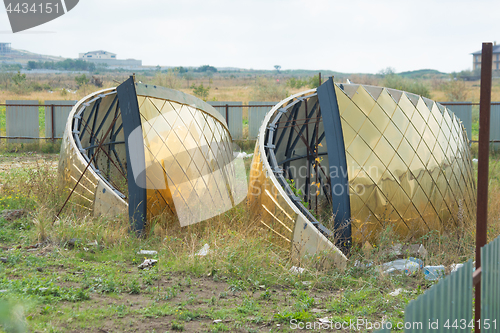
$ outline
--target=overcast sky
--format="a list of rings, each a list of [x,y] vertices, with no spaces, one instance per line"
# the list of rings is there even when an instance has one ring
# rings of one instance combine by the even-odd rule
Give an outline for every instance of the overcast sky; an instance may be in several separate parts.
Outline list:
[[[198,66],[206,64],[218,67],[234,67],[260,69],[273,69],[274,65],[281,65],[283,69],[331,70],[348,73],[375,73],[392,66],[397,72],[430,68],[445,72],[459,71],[472,67],[472,52],[479,50],[483,41],[500,41],[500,0],[467,1],[463,0],[417,1],[391,0],[348,0],[338,1],[316,0],[305,1],[265,0],[246,1],[228,0],[211,1],[187,0],[80,0],[79,4],[64,16],[22,33],[12,34],[5,7],[0,8],[0,42],[11,42],[13,48],[26,50],[37,53],[76,58],[78,53],[103,49],[117,54],[118,59],[134,58],[143,60],[143,65],[182,66]]]

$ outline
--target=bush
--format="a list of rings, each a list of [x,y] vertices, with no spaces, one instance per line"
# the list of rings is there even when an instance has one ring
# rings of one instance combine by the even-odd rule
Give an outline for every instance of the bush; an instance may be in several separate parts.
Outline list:
[[[256,83],[253,88],[252,98],[255,100],[259,100],[280,101],[287,97],[289,94],[286,88],[286,84],[281,84],[272,80],[267,79],[263,77],[259,77]]]
[[[303,87],[307,85],[308,84],[308,80],[306,79],[302,79],[298,78],[298,79],[291,77],[287,82],[287,86],[291,87],[289,88],[294,88],[298,89]]]
[[[200,83],[199,87],[194,84],[192,84],[191,89],[193,89],[193,93],[198,97],[204,100],[205,102],[208,98],[209,94],[210,86],[204,87],[203,83]]]
[[[447,82],[442,84],[441,89],[444,91],[448,101],[466,101],[468,96],[468,93],[467,88],[465,82],[461,80],[451,79],[451,80]]]
[[[83,75],[77,76],[76,75],[75,80],[78,86],[79,87],[80,87],[87,84],[89,81],[85,74],[81,74]]]
[[[166,74],[160,72],[156,73],[154,78],[153,79],[153,84],[154,84],[172,89],[180,89],[182,85],[183,79],[183,78],[177,75],[179,72],[170,69]]]
[[[404,78],[394,73],[390,73],[385,76],[382,85],[385,87],[404,91],[416,94],[424,97],[431,98],[431,95],[429,89],[426,85],[421,82]]]

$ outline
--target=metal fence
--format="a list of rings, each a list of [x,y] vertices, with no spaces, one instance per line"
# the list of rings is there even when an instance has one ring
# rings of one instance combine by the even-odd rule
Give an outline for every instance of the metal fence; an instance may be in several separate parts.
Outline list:
[[[481,248],[481,321],[482,319],[481,327],[488,331],[486,325],[490,326],[490,331],[500,331],[500,236],[493,241]]]
[[[224,101],[218,102],[210,101],[208,103],[218,110],[222,114],[226,121],[228,128],[233,140],[238,140],[243,139],[243,123],[242,106],[242,102],[222,102]]]
[[[449,102],[445,103],[440,103],[447,107],[451,111],[462,121],[462,123],[466,130],[468,139],[472,141],[472,102]]]
[[[476,142],[472,137],[472,126],[473,112],[479,113],[479,103],[465,102],[440,102],[440,104],[444,105],[454,113],[462,122],[466,130],[470,142]],[[500,149],[500,102],[491,102],[490,125],[490,142],[492,142],[491,147],[495,149]]]
[[[229,130],[233,139],[235,140],[239,140],[247,138],[254,139],[257,137],[259,128],[266,114],[277,102],[266,102],[252,101],[247,105],[245,105],[241,102],[232,102],[220,101],[214,102],[212,101],[208,103],[216,108],[223,116],[227,121]],[[248,118],[244,120],[243,117],[243,108],[249,108],[248,114]],[[243,124],[248,122],[248,134],[244,136],[243,129]]]
[[[405,332],[440,332],[444,331],[463,332],[470,332],[471,328],[469,326],[472,321],[472,295],[473,291],[472,274],[472,258],[455,272],[439,282],[422,295],[409,303],[405,310]]]
[[[456,271],[440,281],[415,300],[410,301],[405,309],[404,332],[471,332],[475,322],[472,316],[473,296],[473,287],[480,284],[481,294],[481,308],[480,324],[483,331],[496,332],[500,331],[500,236],[493,241],[481,248],[481,265],[473,271],[472,258]],[[376,332],[391,332],[389,328],[385,328]]]
[[[248,139],[256,139],[258,135],[259,129],[262,123],[265,116],[276,103],[276,102],[253,101],[249,102],[248,123]]]
[[[17,143],[30,142],[42,139],[48,139],[53,140],[62,138],[69,113],[77,101],[58,100],[50,101],[46,101],[45,104],[41,104],[37,101],[31,100],[7,100],[5,104],[0,104],[0,108],[5,107],[5,113],[0,112],[0,139],[8,139],[8,143]]]
[[[7,139],[11,142],[24,142],[36,139],[57,139],[62,137],[67,118],[71,109],[77,101],[67,101],[55,100],[47,101],[43,104],[38,104],[38,101],[22,100],[7,100],[5,104],[0,104],[0,139]],[[235,140],[257,138],[259,129],[265,116],[277,102],[252,101],[245,105],[241,102],[224,101],[208,102],[219,111],[227,121],[230,133]],[[478,112],[478,103],[466,102],[440,102],[449,108],[462,122],[466,130],[468,137],[472,142],[472,122],[474,112]],[[500,102],[492,102],[491,106],[490,139],[495,149],[500,149]],[[244,117],[243,112],[244,108],[248,108],[248,117]],[[248,133],[244,133],[243,127],[248,123]],[[6,107],[5,114],[1,113],[1,107]],[[54,118],[51,117],[54,112]]]

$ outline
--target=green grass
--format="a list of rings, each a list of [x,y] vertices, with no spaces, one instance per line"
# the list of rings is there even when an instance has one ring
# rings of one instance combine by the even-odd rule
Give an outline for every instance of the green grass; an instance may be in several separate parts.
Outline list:
[[[282,251],[254,233],[244,232],[249,213],[243,204],[217,218],[181,229],[161,220],[151,231],[147,238],[139,239],[128,231],[128,221],[121,219],[94,218],[71,204],[62,214],[58,223],[53,223],[55,213],[64,199],[56,187],[58,183],[54,169],[40,164],[35,172],[27,167],[0,172],[0,208],[29,209],[30,215],[15,221],[0,220],[0,247],[14,249],[9,251],[0,249],[0,257],[6,257],[6,263],[0,263],[0,304],[0,325],[35,331],[59,332],[103,330],[124,332],[131,331],[181,331],[224,332],[241,331],[256,332],[273,330],[279,326],[281,331],[291,331],[290,320],[314,321],[326,317],[339,321],[361,318],[374,322],[384,319],[396,322],[403,321],[405,306],[433,285],[419,273],[413,276],[399,275],[382,276],[376,266],[385,259],[383,252],[391,243],[390,230],[386,231],[371,254],[367,255],[355,247],[345,270],[322,267],[313,259],[306,259],[300,264],[307,270],[298,276],[288,272],[293,264]],[[460,236],[431,233],[420,239],[429,252],[426,264],[441,263],[445,260],[464,261],[473,256],[473,233],[465,231]],[[491,158],[490,215],[493,222],[499,216],[500,164],[497,155]],[[138,270],[137,266],[146,257],[137,253],[142,249],[159,251],[154,257],[159,263],[150,270]],[[207,242],[213,252],[205,257],[193,256]],[[488,235],[490,239],[499,234],[498,225],[491,222]],[[356,261],[375,264],[368,268],[353,266]],[[10,154],[8,158],[28,158],[28,154]],[[399,287],[404,290],[397,296],[387,295]],[[68,240],[78,238],[76,246],[69,248]],[[21,312],[21,319],[11,314]],[[54,155],[49,160],[58,158]]]

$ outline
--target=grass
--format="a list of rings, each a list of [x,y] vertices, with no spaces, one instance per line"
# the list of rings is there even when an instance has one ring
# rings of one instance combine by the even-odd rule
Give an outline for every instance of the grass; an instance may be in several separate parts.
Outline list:
[[[6,263],[0,263],[0,324],[8,332],[37,331],[57,332],[80,331],[131,331],[154,332],[175,331],[232,332],[291,331],[290,320],[316,321],[327,316],[337,322],[360,318],[375,322],[383,319],[395,322],[403,321],[405,305],[433,285],[420,274],[383,276],[375,266],[390,259],[386,251],[393,243],[390,229],[386,230],[373,250],[366,254],[359,248],[353,248],[347,269],[321,268],[315,258],[309,258],[300,263],[306,271],[298,276],[289,272],[293,264],[280,249],[270,244],[254,230],[247,230],[249,212],[243,204],[211,220],[181,229],[167,217],[162,217],[150,229],[148,237],[139,239],[129,232],[128,221],[122,218],[110,219],[93,217],[76,206],[69,205],[57,223],[53,223],[55,213],[64,199],[59,191],[55,165],[60,145],[49,143],[13,144],[1,143],[0,152],[0,209],[27,209],[30,215],[14,221],[0,220],[0,257],[6,258]],[[430,265],[463,262],[474,256],[475,232],[471,229],[442,234],[431,233],[410,242],[422,242],[430,254],[424,263]],[[500,155],[492,154],[490,162],[490,190],[488,242],[500,234]],[[237,81],[239,85],[232,87],[231,80],[224,81],[214,78],[210,92],[215,98],[249,101],[255,79]],[[143,271],[136,269],[145,256],[137,254],[141,249],[156,250],[158,263],[153,269]],[[207,242],[213,251],[205,258],[193,255]],[[253,152],[255,141],[243,140],[237,143],[247,153]],[[404,289],[398,296],[390,296],[389,292],[399,288]],[[433,97],[439,100],[439,90],[432,90]],[[75,246],[70,246],[70,239],[79,239]],[[475,88],[467,83],[473,97]],[[0,128],[3,113],[0,106]],[[472,145],[473,153],[478,149]]]
[[[382,275],[374,266],[389,259],[385,250],[393,243],[390,230],[386,231],[373,251],[367,254],[357,247],[353,249],[349,263],[344,271],[335,268],[319,269],[313,259],[305,260],[300,264],[307,270],[298,276],[289,272],[292,264],[280,250],[268,243],[253,231],[245,231],[249,214],[243,204],[219,217],[182,229],[164,218],[151,228],[149,238],[138,239],[128,231],[128,222],[123,219],[110,220],[92,217],[75,206],[65,210],[58,223],[52,223],[54,214],[63,199],[57,189],[57,177],[52,163],[57,160],[57,155],[42,155],[23,153],[11,153],[2,161],[30,159],[40,161],[36,167],[24,164],[17,168],[6,169],[0,173],[0,207],[29,210],[31,214],[15,221],[0,220],[0,246],[14,250],[0,252],[8,261],[0,266],[0,308],[7,312],[17,311],[18,316],[0,317],[2,325],[21,330],[63,332],[102,329],[106,331],[152,331],[256,332],[273,330],[292,331],[289,323],[293,320],[313,322],[320,318],[329,317],[336,321],[362,318],[372,321],[390,320],[395,323],[403,320],[405,305],[433,285],[419,273],[413,276],[399,275]],[[413,242],[422,242],[429,252],[426,264],[448,264],[466,261],[474,254],[474,230],[464,230],[451,234],[431,233]],[[491,161],[489,241],[499,234],[500,165],[498,155],[493,155]],[[153,249],[157,251],[158,264],[150,270],[139,271],[136,266],[145,259],[138,253],[141,249]],[[206,257],[193,256],[207,242],[213,251]],[[363,264],[373,262],[372,269],[353,265],[357,260]],[[404,290],[397,296],[387,295],[399,287]],[[78,238],[75,247],[69,246],[69,239]]]

